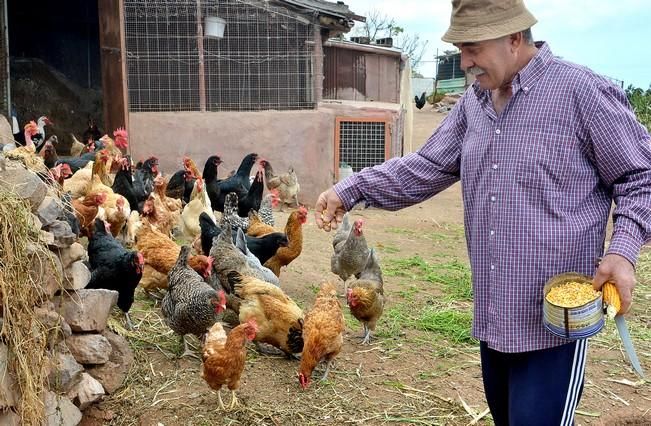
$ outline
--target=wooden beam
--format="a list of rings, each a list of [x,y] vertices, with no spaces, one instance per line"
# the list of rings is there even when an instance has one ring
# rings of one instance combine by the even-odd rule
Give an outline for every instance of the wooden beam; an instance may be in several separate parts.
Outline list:
[[[103,98],[104,124],[106,132],[112,137],[112,131],[119,127],[124,127],[128,129],[128,98],[124,25],[124,0],[98,0],[99,25]]]

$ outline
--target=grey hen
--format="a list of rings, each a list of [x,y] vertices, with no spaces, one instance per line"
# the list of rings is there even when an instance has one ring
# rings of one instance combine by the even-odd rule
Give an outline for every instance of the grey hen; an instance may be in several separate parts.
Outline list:
[[[251,268],[259,271],[262,276],[262,280],[273,284],[280,287],[280,282],[277,276],[268,268],[262,265],[259,259],[247,248],[245,236],[242,230],[238,228],[235,245],[246,257],[247,263]]]
[[[223,290],[217,291],[207,284],[199,274],[188,266],[187,260],[190,252],[190,246],[185,245],[181,249],[177,262],[168,274],[168,291],[162,301],[161,306],[163,316],[166,324],[176,333],[182,336],[184,345],[184,352],[182,356],[190,355],[195,356],[189,349],[187,344],[186,335],[191,333],[201,338],[218,319],[225,308],[226,298]]]
[[[360,218],[355,220],[353,226],[350,225],[349,214],[345,213],[341,226],[337,231],[333,239],[333,244],[334,252],[331,258],[331,271],[337,275],[345,282],[352,276],[359,277],[359,273],[364,269],[369,255],[369,251],[365,237],[362,229],[364,221]]]
[[[249,226],[249,219],[238,216],[238,204],[239,202],[237,194],[233,192],[226,195],[224,203],[224,207],[220,223],[220,227],[224,228],[227,223],[233,228],[237,228],[242,229],[245,233]]]

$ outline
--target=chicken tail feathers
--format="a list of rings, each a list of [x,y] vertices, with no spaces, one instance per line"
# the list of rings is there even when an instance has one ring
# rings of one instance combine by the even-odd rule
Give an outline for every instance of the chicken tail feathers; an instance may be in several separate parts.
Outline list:
[[[239,272],[235,271],[229,271],[227,274],[227,279],[229,284],[232,289],[235,289],[242,284],[242,276]]]

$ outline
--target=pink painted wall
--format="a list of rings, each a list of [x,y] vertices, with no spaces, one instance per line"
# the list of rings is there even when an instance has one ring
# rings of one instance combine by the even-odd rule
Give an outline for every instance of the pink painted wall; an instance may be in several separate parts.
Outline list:
[[[398,122],[400,106],[395,104],[343,103],[324,103],[317,110],[309,111],[212,112],[177,112],[129,113],[130,149],[135,161],[155,154],[160,160],[160,170],[167,175],[181,169],[181,160],[184,155],[192,157],[201,172],[205,161],[211,155],[218,154],[224,162],[220,168],[220,177],[225,177],[229,171],[237,168],[242,158],[248,153],[255,152],[269,160],[277,173],[284,173],[292,165],[296,171],[302,189],[298,200],[312,207],[319,193],[332,186],[334,177],[334,136],[335,120],[336,116],[357,117],[390,117],[394,126]],[[391,134],[403,134],[395,131]]]

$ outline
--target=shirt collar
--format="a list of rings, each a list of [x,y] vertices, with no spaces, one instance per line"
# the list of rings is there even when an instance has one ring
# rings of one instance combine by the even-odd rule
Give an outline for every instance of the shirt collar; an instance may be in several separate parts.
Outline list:
[[[523,69],[518,72],[514,78],[512,84],[512,93],[514,94],[521,90],[527,95],[531,89],[544,73],[554,56],[546,42],[536,42],[536,46],[539,50],[536,54]],[[482,90],[479,86],[479,84],[476,80],[473,84],[473,89],[477,97],[481,101],[490,97],[490,90]]]

